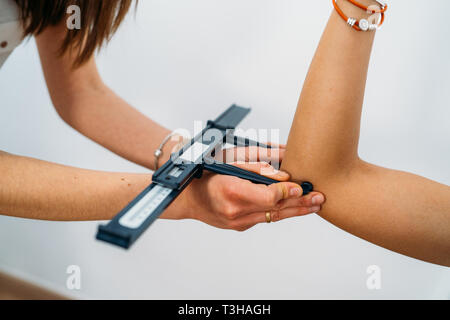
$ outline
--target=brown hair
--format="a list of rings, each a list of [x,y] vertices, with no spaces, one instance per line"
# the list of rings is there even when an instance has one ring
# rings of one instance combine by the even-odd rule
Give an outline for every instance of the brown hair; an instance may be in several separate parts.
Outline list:
[[[56,25],[62,22],[65,18],[70,16],[66,13],[68,6],[76,5],[80,8],[81,18],[81,29],[68,30],[60,49],[61,56],[68,51],[73,51],[77,53],[74,63],[74,67],[82,65],[85,62],[94,54],[95,50],[101,48],[112,36],[118,28],[132,4],[133,0],[15,0],[20,10],[20,17],[23,23],[25,36],[40,34],[46,27]]]

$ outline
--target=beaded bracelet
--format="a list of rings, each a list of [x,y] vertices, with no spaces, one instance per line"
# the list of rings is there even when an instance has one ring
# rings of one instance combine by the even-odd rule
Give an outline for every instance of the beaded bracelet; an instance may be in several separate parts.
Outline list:
[[[354,0],[347,0],[352,4],[364,10],[369,13],[380,13],[380,18],[378,24],[371,24],[368,19],[364,19],[358,20],[354,18],[348,17],[345,14],[340,8],[337,3],[337,0],[332,0],[334,7],[336,11],[347,23],[349,25],[353,28],[358,31],[366,31],[370,30],[370,31],[378,29],[383,23],[385,19],[385,13],[388,7],[386,3],[382,0],[376,1],[380,4],[381,8],[380,10],[374,10],[369,7],[365,6]]]

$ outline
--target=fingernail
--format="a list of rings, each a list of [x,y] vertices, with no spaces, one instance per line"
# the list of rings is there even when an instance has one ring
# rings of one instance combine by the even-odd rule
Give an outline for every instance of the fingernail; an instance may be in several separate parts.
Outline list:
[[[278,175],[284,178],[289,178],[290,176],[289,174],[283,171],[280,171],[276,172]]]
[[[292,188],[290,191],[289,195],[293,197],[297,196],[298,197],[302,195],[302,189],[300,188]]]
[[[311,207],[310,211],[312,212],[310,213],[315,213],[320,211],[321,207],[320,209],[320,206],[313,206],[315,207]]]
[[[317,205],[319,205],[323,203],[324,202],[324,198],[323,195],[320,194],[315,196],[312,199],[312,204],[316,206]]]

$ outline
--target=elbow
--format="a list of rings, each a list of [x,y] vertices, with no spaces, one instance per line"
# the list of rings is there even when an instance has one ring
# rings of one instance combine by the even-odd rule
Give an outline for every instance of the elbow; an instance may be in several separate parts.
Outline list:
[[[102,82],[88,82],[80,86],[65,86],[57,90],[50,90],[51,99],[55,110],[62,120],[72,127],[75,127],[80,118],[87,112],[90,110],[85,106],[91,106],[96,104],[100,100],[108,94],[108,89]]]
[[[348,177],[353,176],[364,168],[367,163],[361,159],[358,155],[342,157],[336,157],[331,161],[327,161],[318,157],[310,157],[305,154],[302,158],[295,161],[283,160],[282,170],[283,170],[289,173],[294,181],[309,181],[318,187],[322,185],[332,183],[335,181],[344,181],[348,179]]]
[[[64,121],[67,125],[80,132],[84,119],[83,121],[84,116],[85,118],[86,110],[84,107],[85,104],[82,99],[69,97],[61,99],[52,99],[53,104],[54,108],[60,119]]]
[[[61,119],[68,125],[73,127],[73,115],[72,117],[74,107],[73,104],[69,103],[70,102],[63,103],[60,101],[53,99],[52,98],[53,105],[56,112]]]
[[[335,197],[344,198],[346,194],[352,194],[354,190],[355,181],[360,181],[365,179],[373,170],[373,166],[357,157],[351,161],[348,161],[342,164],[337,164],[335,163],[331,165],[324,164],[290,167],[288,172],[290,173],[295,182],[300,183],[307,181],[313,184],[315,191],[323,193],[327,200],[327,205],[322,208],[327,210],[323,211],[317,213],[321,216],[325,213],[326,217],[330,207],[334,207]]]

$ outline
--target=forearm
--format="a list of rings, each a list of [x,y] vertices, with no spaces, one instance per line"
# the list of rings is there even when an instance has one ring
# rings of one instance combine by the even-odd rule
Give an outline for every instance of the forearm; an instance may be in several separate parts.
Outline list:
[[[450,187],[435,182],[409,173],[383,168],[358,160],[351,169],[346,168],[344,173],[338,170],[335,175],[328,178],[320,177],[320,168],[312,169],[311,174],[318,177],[319,190],[325,194],[327,199],[319,215],[335,225],[359,237],[388,249],[416,258],[434,263],[450,266]],[[295,171],[303,170],[301,164]]]
[[[155,159],[154,152],[159,146],[163,140],[171,131],[158,124],[132,107],[106,86],[101,86],[100,88],[90,89],[84,88],[74,97],[65,98],[57,109],[62,118],[71,126],[84,135],[120,156],[150,169],[155,170]],[[168,159],[176,142],[170,140],[163,148],[164,153],[159,161],[160,165]]]
[[[360,237],[395,251],[428,261],[450,265],[450,188],[417,176],[374,166],[360,160],[357,154],[361,113],[370,54],[375,32],[357,32],[348,27],[337,14],[333,12],[318,48],[305,82],[292,128],[282,169],[288,171],[295,180],[308,180],[313,182],[317,189],[326,194],[327,200],[320,215],[334,224]],[[338,2],[350,16],[357,16],[359,11],[355,9],[345,1]]]
[[[0,175],[2,179],[0,186],[0,214],[24,218],[48,220],[65,221],[109,220],[123,208],[151,182],[151,175],[145,174],[113,173],[102,172],[79,169],[0,152]],[[165,218],[175,218],[180,209],[172,208],[165,214]]]
[[[294,178],[301,180],[307,180],[314,178],[316,186],[320,188],[320,181],[322,177],[328,178],[343,170],[352,168],[358,159],[358,146],[360,119],[368,66],[375,32],[357,32],[347,26],[337,14],[333,12],[319,45],[306,78],[290,133],[284,167],[290,169],[298,166],[300,154],[302,168],[311,170],[296,170],[292,173]],[[340,5],[352,16],[357,16],[361,12],[348,5],[348,1],[339,1]],[[314,177],[310,177],[312,171]]]

